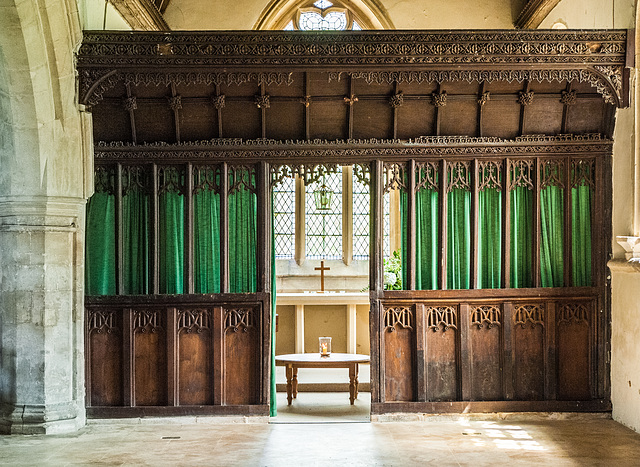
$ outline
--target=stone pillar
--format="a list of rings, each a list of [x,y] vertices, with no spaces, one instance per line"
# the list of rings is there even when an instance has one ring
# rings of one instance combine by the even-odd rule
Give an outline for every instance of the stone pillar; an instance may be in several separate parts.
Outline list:
[[[85,424],[84,379],[83,245],[85,201],[81,198],[20,196],[16,197],[0,197],[0,346],[0,433],[13,434],[58,433],[76,430]]]

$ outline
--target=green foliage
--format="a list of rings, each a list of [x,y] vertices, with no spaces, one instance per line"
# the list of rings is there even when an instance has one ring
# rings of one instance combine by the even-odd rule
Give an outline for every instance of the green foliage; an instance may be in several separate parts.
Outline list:
[[[389,258],[384,259],[384,290],[402,290],[402,261],[400,251],[396,249]]]

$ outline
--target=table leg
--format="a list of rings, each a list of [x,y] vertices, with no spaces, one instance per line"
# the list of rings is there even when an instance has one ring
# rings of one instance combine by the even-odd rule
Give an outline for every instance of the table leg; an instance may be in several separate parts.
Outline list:
[[[298,388],[298,380],[297,376],[298,372],[298,367],[294,365],[292,370],[293,372],[292,382],[292,386],[293,398],[297,398]]]
[[[287,397],[288,405],[292,405],[292,385],[293,369],[291,364],[287,364],[286,367],[287,389]]]
[[[357,388],[358,382],[357,378],[358,366],[357,364],[349,364],[349,371],[350,383],[349,387],[350,393],[350,404],[353,405],[355,400],[357,396]]]

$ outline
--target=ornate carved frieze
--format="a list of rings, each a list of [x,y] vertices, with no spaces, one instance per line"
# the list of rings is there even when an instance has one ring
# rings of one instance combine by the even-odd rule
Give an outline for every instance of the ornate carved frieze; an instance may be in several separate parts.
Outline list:
[[[566,323],[567,325],[583,323],[589,323],[589,316],[592,305],[587,303],[574,302],[572,303],[564,303],[560,305],[557,317],[557,323],[559,324]]]
[[[471,325],[475,326],[479,329],[483,328],[486,325],[489,329],[495,326],[501,326],[502,322],[502,312],[499,305],[485,305],[481,306],[476,306],[471,308]]]
[[[575,90],[569,91],[563,90],[561,94],[560,102],[565,105],[570,106],[575,104],[577,100],[577,94]]]
[[[523,329],[529,324],[533,327],[538,326],[536,325],[544,326],[544,310],[543,305],[519,305],[514,307],[514,325],[520,325]]]
[[[350,158],[361,160],[383,158],[404,160],[423,157],[490,155],[527,155],[581,153],[612,153],[612,140],[603,138],[599,135],[567,135],[551,136],[537,135],[520,137],[512,140],[491,137],[483,138],[465,137],[423,137],[408,141],[371,139],[365,140],[276,140],[266,139],[244,140],[239,138],[190,141],[172,144],[160,142],[137,145],[126,142],[98,142],[94,149],[95,160],[122,160],[151,161],[155,160],[240,159],[289,161],[301,158],[321,161],[334,160],[331,164],[343,163]]]
[[[388,193],[392,190],[399,190],[401,189],[406,191],[407,188],[405,178],[405,165],[401,163],[384,162],[384,179],[385,181],[383,189],[384,193]]]
[[[509,190],[519,187],[526,188],[530,190],[534,190],[535,160],[517,159],[509,161],[510,183]]]
[[[370,185],[371,173],[371,168],[369,164],[361,164],[357,163],[353,165],[353,173],[357,181],[363,185],[368,186]]]
[[[257,319],[255,310],[250,308],[241,308],[237,309],[229,309],[225,310],[224,325],[225,332],[231,331],[236,332],[242,330],[242,332],[247,332],[251,329],[256,327],[256,323]]]
[[[498,191],[502,191],[502,176],[501,176],[503,165],[502,161],[489,160],[487,161],[478,161],[478,188],[480,192],[488,189],[494,189]]]
[[[433,190],[439,190],[438,178],[439,170],[439,166],[438,162],[427,161],[423,162],[416,162],[416,184],[415,191],[417,192],[422,189]]]
[[[325,164],[273,164],[271,167],[272,183],[272,187],[276,186],[286,178],[291,178],[298,176],[302,178],[306,185],[319,182],[325,175],[336,173],[339,171],[339,164],[333,163],[327,163]]]
[[[154,333],[160,330],[164,329],[164,314],[163,310],[134,310],[133,315],[133,327],[134,333],[148,333],[146,332]]]
[[[105,333],[110,334],[119,327],[116,326],[116,311],[109,311],[91,310],[89,314],[87,326],[89,334],[96,333],[101,334]]]
[[[580,186],[588,186],[594,189],[595,187],[595,159],[591,158],[587,159],[571,159],[571,187],[574,188]]]
[[[184,194],[184,172],[182,168],[167,166],[158,168],[158,193],[161,194],[165,193]]]
[[[299,33],[258,31],[246,32],[185,32],[133,34],[129,32],[86,32],[76,60],[80,78],[80,103],[92,105],[99,101],[104,91],[114,85],[111,80],[151,84],[168,83],[211,83],[216,84],[252,81],[275,83],[290,83],[291,76],[278,70],[297,68],[328,70],[330,79],[340,79],[341,74],[358,67],[363,71],[351,72],[351,78],[390,83],[396,82],[493,81],[568,81],[589,82],[608,102],[626,106],[627,96],[622,96],[627,36],[626,31],[541,31],[495,30],[491,31],[383,31]],[[166,70],[180,68],[185,71],[156,73],[136,70],[153,67]],[[238,67],[246,69],[252,66],[269,70],[262,72],[242,72],[232,69]]]
[[[412,307],[398,306],[391,307],[385,307],[384,314],[384,331],[392,332],[396,331],[397,326],[407,329],[413,330],[414,313]]]
[[[177,327],[178,333],[182,332],[189,333],[201,333],[211,329],[211,311],[207,309],[186,309],[184,310],[178,310],[177,323]]]
[[[433,330],[434,333],[442,329],[443,333],[450,329],[458,329],[458,318],[457,314],[458,312],[456,308],[451,306],[444,306],[440,307],[425,307],[425,311],[427,318],[427,328]]]

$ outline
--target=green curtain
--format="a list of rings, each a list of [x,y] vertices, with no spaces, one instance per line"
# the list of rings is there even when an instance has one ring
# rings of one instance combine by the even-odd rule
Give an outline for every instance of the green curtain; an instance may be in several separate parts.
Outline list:
[[[214,190],[202,189],[193,195],[194,243],[194,293],[220,293],[220,196]]]
[[[523,186],[519,187],[515,187],[510,193],[511,209],[511,217],[510,226],[511,230],[510,263],[510,284],[512,288],[518,288],[531,287],[534,285],[533,274],[533,251],[532,247],[533,241],[533,224],[534,220],[533,205],[533,191]]]
[[[470,286],[470,264],[471,242],[471,225],[470,221],[471,205],[471,192],[467,190],[459,188],[453,188],[447,196],[447,289],[468,289]]]
[[[150,294],[150,237],[151,233],[150,224],[150,196],[140,188],[132,187],[122,198],[122,224],[123,264],[122,268],[123,280],[123,294]]]
[[[96,192],[89,200],[87,206],[86,234],[85,279],[85,294],[90,295],[115,295],[116,291],[115,272],[116,267],[115,238],[115,196],[106,192]]]
[[[230,293],[257,292],[257,265],[256,260],[257,248],[257,195],[244,184],[239,182],[239,178],[243,177],[251,187],[255,187],[255,176],[253,171],[239,169],[230,175],[230,186],[238,185],[228,197],[229,209],[229,257],[230,281]]]
[[[540,211],[541,219],[541,238],[540,255],[541,285],[544,287],[563,287],[564,281],[564,189],[557,186],[548,186],[541,190],[541,207]]]
[[[588,286],[592,285],[591,274],[591,213],[592,191],[590,187],[585,185],[572,188],[571,192],[572,200],[572,286]]]
[[[184,294],[184,196],[176,192],[164,192],[159,197],[159,292],[165,294]]]
[[[416,194],[416,288],[419,290],[434,290],[438,289],[438,259],[439,237],[438,228],[439,224],[438,219],[439,211],[438,207],[439,197],[437,190],[431,189],[421,189]]]
[[[478,288],[501,288],[501,272],[502,266],[501,262],[502,234],[502,192],[495,188],[489,188],[479,192],[478,221],[478,275],[477,284]]]

